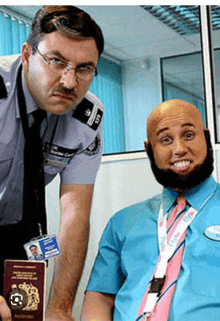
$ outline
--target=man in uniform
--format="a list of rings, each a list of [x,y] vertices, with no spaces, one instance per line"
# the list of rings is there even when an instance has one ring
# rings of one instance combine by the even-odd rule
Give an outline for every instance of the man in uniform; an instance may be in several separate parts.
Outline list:
[[[102,152],[102,120],[104,108],[98,98],[88,91],[93,78],[97,73],[96,67],[104,46],[104,41],[101,29],[87,13],[73,6],[45,6],[35,15],[27,41],[23,46],[21,56],[0,57],[0,150],[0,239],[1,243],[0,282],[3,282],[4,259],[26,259],[23,244],[42,233],[46,233],[46,215],[44,211],[44,184],[48,184],[59,172],[60,176],[60,195],[61,221],[58,241],[61,252],[61,256],[57,259],[46,316],[48,320],[73,320],[71,316],[73,303],[85,259],[89,232],[89,220],[95,177],[100,164]],[[5,304],[4,298],[0,296],[0,315],[4,321],[10,318],[10,313]],[[38,122],[35,111],[44,111],[42,119]],[[38,156],[43,150],[42,161],[37,161]],[[40,138],[37,137],[37,122],[40,129]],[[36,152],[39,139],[41,148]],[[1,295],[3,289],[0,283]]]
[[[98,254],[87,289],[81,320],[106,321],[110,320],[125,321],[182,321],[191,320],[196,321],[219,320],[220,302],[219,298],[220,282],[218,277],[220,269],[220,224],[220,184],[216,183],[211,175],[213,168],[213,155],[208,130],[205,129],[201,115],[196,107],[187,102],[175,99],[162,103],[152,111],[148,118],[147,127],[148,139],[145,143],[146,150],[151,162],[153,172],[158,182],[164,186],[162,194],[124,209],[112,217],[103,234]]]

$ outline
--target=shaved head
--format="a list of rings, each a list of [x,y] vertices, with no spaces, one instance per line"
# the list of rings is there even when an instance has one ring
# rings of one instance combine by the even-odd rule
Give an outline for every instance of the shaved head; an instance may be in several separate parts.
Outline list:
[[[201,115],[199,111],[195,106],[188,102],[181,100],[177,99],[173,99],[173,100],[166,101],[158,105],[150,114],[147,121],[147,134],[149,142],[151,138],[153,133],[155,133],[155,130],[158,126],[165,118],[168,122],[174,118],[172,117],[180,117],[184,114],[186,114],[193,119],[197,119],[196,120],[203,130],[205,129],[204,123]]]

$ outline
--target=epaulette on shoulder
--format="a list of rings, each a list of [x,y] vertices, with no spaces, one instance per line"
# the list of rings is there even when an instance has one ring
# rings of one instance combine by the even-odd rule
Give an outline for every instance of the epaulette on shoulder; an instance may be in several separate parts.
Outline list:
[[[88,99],[84,98],[77,106],[73,113],[73,117],[85,124],[87,125],[94,130],[96,130],[98,127],[101,121],[103,116],[103,112],[98,106],[94,104],[90,101]]]
[[[0,74],[0,99],[8,98],[7,97],[7,92],[5,84],[2,76]]]

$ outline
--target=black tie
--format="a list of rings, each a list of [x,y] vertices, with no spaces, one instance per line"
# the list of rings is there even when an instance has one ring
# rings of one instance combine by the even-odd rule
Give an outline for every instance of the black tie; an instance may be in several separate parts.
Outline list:
[[[34,122],[32,126],[28,129],[28,134],[25,138],[24,157],[24,174],[23,207],[23,221],[27,226],[28,231],[34,236],[39,236],[39,222],[41,225],[43,235],[46,233],[46,220],[45,197],[45,184],[44,180],[43,157],[42,146],[40,134],[40,130],[41,124],[43,120],[46,115],[46,112],[40,109],[32,113],[34,118]]]

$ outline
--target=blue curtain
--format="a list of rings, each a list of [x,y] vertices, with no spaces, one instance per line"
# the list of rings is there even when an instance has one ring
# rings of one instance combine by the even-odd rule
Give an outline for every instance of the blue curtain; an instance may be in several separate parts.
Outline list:
[[[10,55],[15,54],[21,53],[21,49],[24,42],[26,41],[30,27],[29,25],[7,14],[0,12],[0,56]]]
[[[125,152],[124,119],[123,104],[122,81],[122,76],[121,67],[107,59],[101,58],[99,61],[98,68],[99,74],[94,79],[90,89],[102,102],[105,106],[104,123],[103,129],[104,149],[103,153],[107,154]],[[15,18],[8,14],[0,12],[0,56],[16,54],[21,53],[21,49],[23,44],[27,39],[30,27],[29,25],[21,21],[15,17]]]

